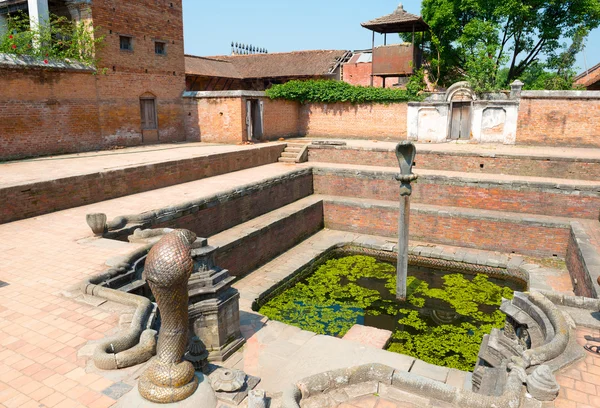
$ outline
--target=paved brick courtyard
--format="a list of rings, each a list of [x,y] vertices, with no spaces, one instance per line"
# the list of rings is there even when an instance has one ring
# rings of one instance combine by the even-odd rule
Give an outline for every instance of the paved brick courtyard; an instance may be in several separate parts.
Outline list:
[[[94,370],[81,355],[88,341],[99,339],[115,332],[120,316],[118,309],[87,304],[74,298],[83,279],[106,269],[105,260],[128,253],[137,246],[123,242],[92,238],[84,214],[97,211],[106,212],[110,218],[125,213],[137,213],[215,193],[288,172],[293,166],[274,164],[255,169],[245,170],[212,178],[133,195],[0,225],[0,359],[0,407],[107,407],[115,404],[118,393],[114,389],[133,383],[138,371],[131,369],[118,374]],[[544,407],[569,408],[600,407],[600,357],[589,354],[585,360],[563,370],[557,377],[562,387],[559,398]],[[346,403],[354,407],[415,407],[410,401],[395,402],[382,397],[373,396]],[[242,366],[249,371],[260,364],[260,352],[254,356],[239,355],[230,364]],[[246,329],[244,333],[248,339],[247,352],[258,346],[258,332]],[[578,341],[583,344],[583,335],[600,336],[599,330],[578,328]],[[558,290],[566,290],[569,282],[560,276],[552,286]],[[32,166],[30,175],[43,171]],[[593,243],[598,246],[598,236],[591,236]],[[70,171],[78,166],[69,161]],[[0,174],[5,174],[0,163]]]

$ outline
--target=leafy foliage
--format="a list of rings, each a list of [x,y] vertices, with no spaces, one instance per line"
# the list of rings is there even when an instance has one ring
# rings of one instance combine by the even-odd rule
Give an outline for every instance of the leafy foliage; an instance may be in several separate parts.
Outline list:
[[[405,102],[416,100],[422,100],[422,98],[408,91],[388,88],[382,88],[355,86],[342,81],[326,80],[293,80],[283,84],[275,85],[266,91],[266,95],[272,99],[283,99],[297,101],[304,103],[326,103],[349,102],[353,104],[358,104],[370,102],[383,103]]]
[[[327,261],[310,276],[266,303],[259,311],[266,316],[316,333],[342,336],[355,324],[364,322],[365,317],[387,315],[397,321],[389,350],[413,356],[434,364],[466,370],[472,370],[484,334],[489,333],[493,327],[503,328],[505,316],[497,309],[503,298],[513,298],[512,290],[489,281],[485,275],[477,275],[470,279],[461,274],[447,274],[442,277],[443,284],[441,288],[430,287],[428,283],[411,275],[407,280],[407,301],[400,303],[395,300],[396,267],[367,256],[355,255]],[[433,313],[448,318],[438,325],[432,318]]]
[[[573,68],[574,59],[589,31],[600,26],[600,2],[596,0],[541,0],[537,1],[507,0],[501,2],[486,0],[423,0],[421,13],[432,29],[423,39],[428,60],[436,60],[440,65],[440,75],[446,84],[466,77],[470,80],[475,80],[474,86],[483,89],[490,89],[500,85],[504,86],[527,73],[533,65],[545,63],[545,68],[564,78],[567,71]],[[508,64],[508,71],[501,84],[497,82],[497,73],[504,64]],[[567,47],[565,40],[572,44]],[[487,82],[481,82],[487,77]]]
[[[425,80],[425,74],[423,68],[417,70],[414,74],[410,76],[408,82],[406,86],[407,92],[412,95],[417,95],[421,92],[425,90],[427,86]]]
[[[51,15],[49,26],[31,28],[29,18],[26,14],[19,13],[9,17],[7,21],[7,31],[0,38],[0,53],[30,56],[42,60],[46,63],[53,59],[69,62],[76,61],[92,66],[96,64],[95,53],[102,42],[103,38],[96,36],[93,29],[83,22],[79,23],[72,22],[65,17]]]

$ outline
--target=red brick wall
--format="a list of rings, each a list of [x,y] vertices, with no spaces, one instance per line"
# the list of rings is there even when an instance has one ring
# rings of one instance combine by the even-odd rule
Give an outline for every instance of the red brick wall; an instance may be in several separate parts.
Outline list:
[[[281,100],[272,100],[268,98],[261,98],[264,104],[264,115],[263,119],[264,125],[264,129],[263,140],[275,140],[282,137],[298,136],[300,104],[296,102]]]
[[[223,143],[236,144],[247,140],[246,136],[245,121],[245,107],[242,98],[238,97],[225,97],[221,98],[184,98],[185,103],[186,121],[186,140],[191,141],[199,141],[213,143]]]
[[[96,94],[96,78],[88,72],[72,72],[41,70],[40,69],[18,70],[0,69],[0,160],[22,157],[100,148],[102,144],[100,137],[100,127]]]
[[[497,185],[485,183],[481,185],[460,180],[429,177],[421,177],[417,183],[413,183],[413,192],[411,196],[411,202],[431,205],[490,210],[578,218],[598,219],[600,206],[600,197],[596,194],[572,194],[568,191],[561,193],[550,186],[545,189],[521,184],[513,186],[507,185]],[[382,176],[374,176],[366,173],[360,175],[336,174],[332,171],[322,175],[318,173],[313,176],[315,193],[328,195],[367,198],[381,200],[398,201],[398,183],[394,178],[394,174],[390,172],[388,180]]]
[[[306,104],[301,107],[299,134],[310,136],[327,136],[339,138],[362,138],[384,140],[405,140],[407,135],[407,103],[385,104],[373,104],[353,105],[349,103],[338,103],[334,104]]]
[[[92,14],[94,26],[99,28],[99,34],[105,35],[104,46],[99,50],[100,67],[107,68],[107,74],[99,76],[98,91],[102,136],[105,142],[110,144],[114,140],[122,140],[126,144],[141,144],[141,118],[139,96],[151,94],[156,97],[157,105],[159,141],[185,141],[183,118],[184,111],[181,96],[185,88],[185,78],[182,0],[139,0],[129,1],[101,0],[92,2]],[[119,47],[119,34],[133,36],[133,52],[121,51]],[[154,39],[166,42],[166,56],[155,55]]]
[[[549,227],[504,221],[467,218],[448,214],[420,212],[412,208],[410,218],[410,239],[427,242],[456,246],[545,257],[555,255],[564,258],[570,231],[568,227]],[[398,211],[396,207],[358,206],[325,200],[324,212],[325,228],[391,237],[397,237]]]
[[[213,235],[256,217],[279,208],[312,194],[312,183],[310,174],[288,176],[276,182],[270,182],[253,186],[245,191],[239,191],[235,193],[209,199],[197,212],[172,220],[152,225],[152,228],[185,228],[191,230],[201,237],[209,237]]]
[[[347,63],[343,65],[343,81],[353,85],[370,86],[371,84],[371,76],[372,68],[371,70],[372,63]],[[398,84],[398,77],[391,77],[386,79],[386,88],[390,88],[394,84]],[[383,78],[375,76],[373,79],[373,86],[379,88],[383,87]]]
[[[162,163],[144,165],[139,167],[107,171],[99,178],[97,173],[8,188],[0,189],[0,224],[65,209],[141,192],[262,165],[276,162],[285,145],[271,145],[258,148]]]
[[[563,146],[586,147],[600,147],[600,98],[592,99],[583,99],[522,98],[519,110],[516,144],[530,145]]]
[[[118,145],[129,146],[143,143],[141,128],[140,95],[156,97],[159,141],[164,142],[185,140],[182,95],[185,88],[182,9],[181,0],[134,0],[130,1],[98,0],[92,3],[92,19],[99,35],[104,36],[103,46],[96,53],[100,61],[97,76],[87,72],[68,72],[61,70],[23,68],[0,71],[0,159],[6,159],[100,149]],[[119,33],[134,36],[134,52],[119,50]],[[154,38],[168,42],[166,56],[155,55]]]
[[[476,154],[472,155],[464,154],[439,154],[418,150],[414,170],[425,169],[487,174],[500,174],[541,177],[564,178],[569,178],[581,180],[600,180],[600,162],[592,160],[586,161],[582,159],[558,160],[549,160],[545,157],[526,156],[516,157],[505,157],[497,155],[493,157],[486,157]],[[315,162],[353,164],[361,165],[372,163],[378,166],[399,167],[394,151],[388,149],[372,150],[343,147],[323,147],[309,146],[308,153],[308,161]]]
[[[249,235],[228,246],[220,248],[216,255],[216,264],[229,270],[230,274],[234,276],[241,276],[270,261],[275,257],[286,251],[305,238],[315,233],[323,227],[323,210],[322,201],[290,215],[256,234]]]
[[[594,297],[592,289],[592,285],[589,274],[583,260],[583,258],[575,236],[572,231],[569,237],[566,255],[566,263],[572,280],[576,279],[577,283],[573,282],[574,291],[577,296]]]

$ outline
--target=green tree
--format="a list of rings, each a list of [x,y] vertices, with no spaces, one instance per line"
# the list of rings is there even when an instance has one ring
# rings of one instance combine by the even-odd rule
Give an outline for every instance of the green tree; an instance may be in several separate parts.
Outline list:
[[[484,87],[496,85],[499,78],[509,82],[524,75],[530,69],[545,61],[548,67],[564,77],[568,76],[568,71],[572,70],[575,57],[589,31],[600,26],[600,1],[596,0],[505,0],[500,2],[495,0],[423,0],[422,9],[423,18],[431,26],[431,33],[424,36],[426,42],[434,38],[438,41],[439,59],[441,76],[448,82],[456,78],[472,75],[473,68],[483,63],[484,68],[480,68],[489,73],[490,77]],[[506,64],[508,68],[506,75],[499,76],[498,71]],[[479,78],[483,75],[480,72],[473,75]]]

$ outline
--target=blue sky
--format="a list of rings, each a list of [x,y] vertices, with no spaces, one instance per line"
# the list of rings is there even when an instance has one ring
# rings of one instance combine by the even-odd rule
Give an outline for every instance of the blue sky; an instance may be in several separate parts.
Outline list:
[[[371,32],[361,27],[359,23],[393,12],[398,4],[398,0],[255,0],[251,1],[231,0],[211,1],[183,0],[184,16],[185,50],[188,54],[205,56],[229,54],[231,41],[267,48],[269,52],[283,52],[313,49],[343,49],[352,50],[370,48],[371,42]],[[590,67],[600,62],[600,29],[595,29],[589,37],[586,52],[587,66]],[[420,14],[421,0],[405,0],[403,3],[405,10],[414,14]],[[583,53],[578,56],[577,64],[579,72],[584,69],[584,58]],[[388,42],[399,42],[397,35],[388,35]],[[376,44],[382,43],[383,39],[376,33]]]

